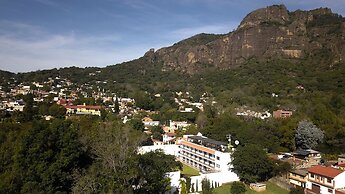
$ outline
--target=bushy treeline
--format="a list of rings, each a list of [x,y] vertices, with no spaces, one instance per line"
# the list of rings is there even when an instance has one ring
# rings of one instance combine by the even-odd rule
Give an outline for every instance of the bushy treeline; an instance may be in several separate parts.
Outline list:
[[[54,119],[53,121],[37,120],[22,123],[10,122],[0,122],[0,193],[118,193],[159,193],[170,189],[169,179],[164,176],[166,172],[174,171],[181,168],[181,164],[175,161],[173,156],[168,156],[160,152],[152,152],[140,155],[137,151],[137,147],[146,139],[142,132],[133,129],[128,125],[124,125],[115,118],[109,118],[103,121],[95,117],[84,117],[72,120]]]

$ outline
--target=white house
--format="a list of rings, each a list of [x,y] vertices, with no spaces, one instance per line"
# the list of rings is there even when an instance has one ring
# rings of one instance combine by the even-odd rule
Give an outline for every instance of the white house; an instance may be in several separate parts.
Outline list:
[[[320,194],[334,194],[343,193],[340,190],[345,188],[345,172],[335,168],[318,165],[308,169],[308,179],[306,184],[307,192],[311,193]]]

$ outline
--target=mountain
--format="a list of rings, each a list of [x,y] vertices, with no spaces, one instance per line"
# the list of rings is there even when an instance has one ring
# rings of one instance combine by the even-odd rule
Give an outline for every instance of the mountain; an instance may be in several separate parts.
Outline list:
[[[259,9],[252,12],[245,17],[236,30],[224,35],[218,35],[200,34],[180,42],[172,46],[160,49],[153,55],[162,61],[164,70],[173,70],[190,73],[195,73],[206,68],[225,69],[231,68],[245,63],[249,59],[255,58],[259,60],[265,60],[275,58],[294,60],[299,60],[318,55],[328,55],[327,57],[332,58],[331,64],[340,62],[344,60],[345,52],[345,19],[339,15],[335,14],[328,8],[321,8],[309,11],[299,11],[289,12],[284,5],[275,5],[265,8]]]
[[[291,12],[283,5],[275,5],[256,10],[250,13],[245,17],[236,30],[227,34],[216,35],[212,34],[199,34],[179,42],[171,46],[155,50],[151,49],[141,58],[120,64],[108,66],[104,68],[79,68],[73,67],[15,74],[16,80],[26,82],[47,80],[48,77],[59,76],[78,83],[96,83],[96,81],[108,81],[103,87],[112,91],[128,93],[139,89],[150,92],[160,92],[186,90],[198,92],[206,91],[217,93],[227,90],[234,90],[238,88],[243,88],[243,83],[250,85],[258,85],[258,88],[271,87],[275,92],[288,90],[285,84],[289,81],[291,89],[299,85],[304,85],[313,90],[344,92],[344,84],[345,28],[345,19],[327,8],[323,8],[307,11],[298,10]],[[257,79],[264,80],[264,82],[256,83]],[[7,84],[3,81],[0,85]]]

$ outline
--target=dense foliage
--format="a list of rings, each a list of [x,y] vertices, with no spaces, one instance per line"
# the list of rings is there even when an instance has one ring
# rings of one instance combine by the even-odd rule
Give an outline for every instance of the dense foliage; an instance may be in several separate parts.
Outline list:
[[[296,130],[296,144],[297,148],[307,149],[314,148],[318,145],[318,144],[323,142],[324,134],[322,130],[316,127],[313,123],[305,121],[300,121]]]
[[[230,193],[233,194],[241,194],[245,193],[247,189],[246,188],[245,184],[241,182],[237,181],[235,183],[234,181],[231,185]]]
[[[232,163],[233,167],[233,171],[240,177],[241,181],[248,183],[265,181],[272,177],[277,175],[281,173],[285,173],[289,171],[290,167],[287,163],[283,162],[278,163],[274,161],[269,159],[266,153],[263,149],[256,145],[252,144],[248,144],[237,148],[233,155],[233,159]]]
[[[169,189],[169,180],[164,173],[178,170],[182,165],[171,156],[167,156],[160,152],[156,152],[138,155],[137,148],[144,139],[143,132],[130,128],[130,125],[124,125],[115,118],[109,118],[103,121],[99,118],[91,117],[82,117],[76,120],[67,120],[55,119],[51,121],[37,120],[21,123],[17,123],[8,121],[0,123],[0,164],[0,193],[105,193],[148,193],[163,192]]]

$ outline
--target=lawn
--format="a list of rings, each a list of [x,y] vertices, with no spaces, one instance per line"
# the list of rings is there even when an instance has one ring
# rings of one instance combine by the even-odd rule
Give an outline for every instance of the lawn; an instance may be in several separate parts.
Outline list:
[[[182,174],[186,175],[187,176],[195,176],[199,175],[199,171],[198,171],[195,169],[184,164],[183,165],[183,169],[181,173]]]
[[[281,188],[274,184],[270,182],[266,182],[266,191],[260,192],[256,192],[250,189],[248,185],[246,194],[259,194],[257,193],[264,194],[287,194],[290,192],[286,190]],[[215,194],[230,194],[230,190],[231,184],[225,184],[215,189]]]

